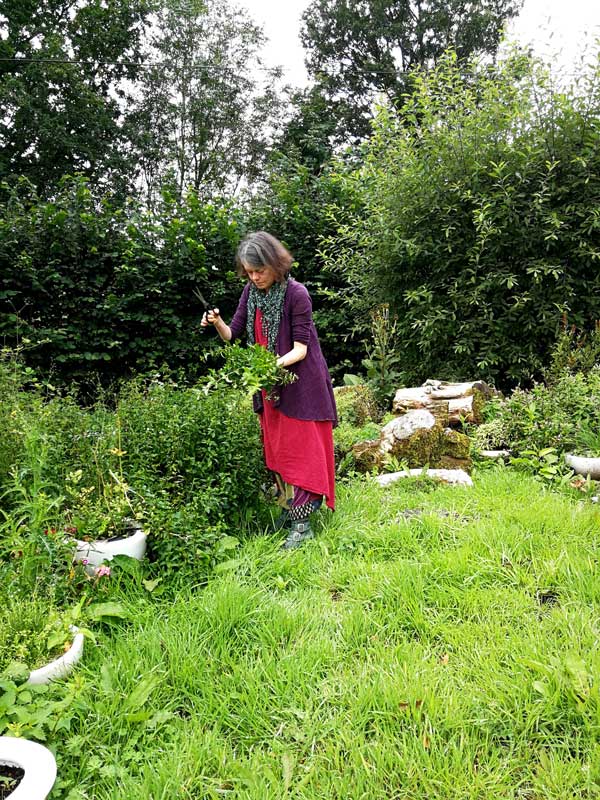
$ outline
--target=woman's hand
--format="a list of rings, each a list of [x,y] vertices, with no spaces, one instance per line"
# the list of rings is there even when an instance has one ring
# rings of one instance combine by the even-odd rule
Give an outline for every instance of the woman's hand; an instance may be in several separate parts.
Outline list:
[[[231,329],[222,319],[218,308],[210,309],[203,314],[200,323],[201,327],[205,328],[212,324],[223,341],[230,341],[232,337]]]
[[[204,313],[201,319],[200,323],[201,327],[206,327],[210,324],[214,325],[220,318],[219,308],[210,309]]]

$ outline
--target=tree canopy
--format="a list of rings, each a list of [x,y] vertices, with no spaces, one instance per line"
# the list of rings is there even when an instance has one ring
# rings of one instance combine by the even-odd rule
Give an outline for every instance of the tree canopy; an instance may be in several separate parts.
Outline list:
[[[338,121],[338,138],[356,137],[363,138],[369,131],[373,102],[378,95],[383,95],[393,104],[400,104],[409,87],[409,75],[413,67],[433,67],[448,48],[453,49],[461,62],[476,53],[492,55],[496,53],[504,23],[518,12],[523,0],[364,0],[314,0],[303,14],[302,42],[307,52],[307,67],[310,75],[328,99],[330,111]]]
[[[519,53],[497,67],[466,75],[450,53],[436,69],[416,76],[414,93],[399,113],[382,106],[359,167],[349,174],[346,196],[354,192],[359,199],[352,221],[342,209],[340,225],[324,248],[332,271],[346,274],[350,287],[349,298],[359,320],[376,302],[387,302],[398,319],[397,329],[406,381],[421,381],[431,376],[464,379],[477,374],[505,387],[540,377],[563,322],[589,329],[600,316],[599,230],[600,184],[600,68],[590,69],[579,87],[563,92],[555,89],[544,71]]]
[[[26,175],[40,191],[51,190],[66,173],[80,172],[100,182],[128,184],[130,171],[123,121],[128,94],[126,81],[136,79],[141,55],[140,45],[146,26],[149,9],[146,0],[52,0],[42,3],[33,0],[4,0],[0,20],[0,107],[0,180]]]
[[[137,87],[138,96],[133,115],[132,135],[139,165],[147,191],[151,196],[156,186],[167,182],[181,197],[190,186],[204,197],[214,194],[232,194],[241,183],[251,183],[261,172],[282,104],[275,86],[279,72],[264,68],[259,54],[265,40],[262,31],[243,11],[223,1],[207,0],[183,3],[179,0],[159,0],[153,33],[148,43],[148,60],[156,64],[143,73]]]

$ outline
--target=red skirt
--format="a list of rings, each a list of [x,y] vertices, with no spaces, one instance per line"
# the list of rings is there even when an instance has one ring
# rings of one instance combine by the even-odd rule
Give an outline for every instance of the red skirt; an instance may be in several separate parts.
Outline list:
[[[327,506],[333,510],[335,506],[335,468],[332,426],[332,421],[312,421],[295,419],[284,415],[267,400],[263,391],[263,410],[260,416],[266,468],[280,474],[286,483],[302,488],[312,493],[325,496]]]
[[[333,439],[333,426],[331,421],[309,420],[302,420],[286,416],[281,412],[267,399],[263,390],[263,412],[259,414],[261,427],[266,466],[269,470],[279,473],[286,483],[325,497],[327,507],[335,509],[335,465]],[[260,318],[261,314],[257,311],[255,326],[255,338],[258,343],[265,346],[267,338],[263,336]]]

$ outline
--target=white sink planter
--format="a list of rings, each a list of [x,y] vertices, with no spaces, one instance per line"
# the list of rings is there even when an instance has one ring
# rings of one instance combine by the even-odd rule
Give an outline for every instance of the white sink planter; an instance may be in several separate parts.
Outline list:
[[[592,480],[600,480],[600,457],[585,457],[567,453],[564,457],[566,464],[577,474],[585,476],[589,476]]]
[[[84,641],[84,635],[75,627],[70,628],[74,634],[73,641],[70,648],[61,656],[44,666],[31,672],[27,682],[30,684],[46,684],[53,680],[58,680],[67,676],[73,669],[75,665],[80,659],[83,651]]]
[[[130,533],[122,537],[107,539],[100,539],[89,541],[76,540],[76,548],[74,560],[80,562],[85,562],[88,572],[93,573],[94,569],[117,555],[125,555],[141,561],[146,553],[146,534],[137,522],[129,521],[127,529]]]
[[[18,786],[9,796],[9,800],[45,800],[53,787],[57,772],[55,758],[49,750],[40,744],[24,739],[1,736],[0,741],[0,764],[18,768],[24,771],[24,775]]]

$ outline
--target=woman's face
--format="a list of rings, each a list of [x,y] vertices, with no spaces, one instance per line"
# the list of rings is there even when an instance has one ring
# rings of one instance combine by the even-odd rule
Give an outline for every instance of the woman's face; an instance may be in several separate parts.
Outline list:
[[[254,267],[244,266],[245,271],[248,278],[258,289],[265,291],[269,289],[277,279],[277,274],[272,267],[268,266],[256,268]]]

